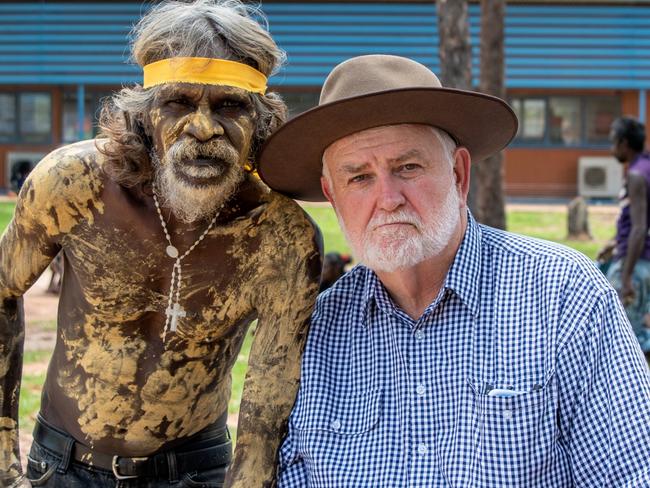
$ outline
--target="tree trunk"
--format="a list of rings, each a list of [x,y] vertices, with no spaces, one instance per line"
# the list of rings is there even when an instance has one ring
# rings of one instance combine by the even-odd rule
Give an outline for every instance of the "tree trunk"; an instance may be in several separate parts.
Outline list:
[[[505,0],[481,0],[480,90],[482,92],[504,98],[505,94],[504,77],[504,33]],[[503,192],[503,158],[502,153],[498,153],[481,162],[477,161],[475,175],[478,180],[476,199],[476,205],[478,209],[477,218],[484,224],[502,229],[506,228],[505,208]]]
[[[472,62],[467,0],[437,0],[440,67],[441,65],[440,79],[443,86],[462,89],[471,89],[472,83]],[[476,187],[475,166],[472,164],[470,180],[470,190],[468,198],[468,205],[475,215],[478,211],[476,203]]]

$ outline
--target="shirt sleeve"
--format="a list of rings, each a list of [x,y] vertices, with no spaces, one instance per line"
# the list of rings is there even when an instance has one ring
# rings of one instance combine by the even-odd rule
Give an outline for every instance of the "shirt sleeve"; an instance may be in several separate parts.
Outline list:
[[[279,455],[278,472],[278,488],[303,488],[309,486],[306,467],[302,459],[297,452],[295,434],[293,423],[290,419],[287,435],[281,447]]]
[[[566,431],[574,482],[577,487],[607,486],[612,487],[650,487],[650,372],[622,307],[614,291],[610,289],[601,294],[589,316],[583,336],[574,338],[571,349],[565,358],[569,365],[565,374],[567,381],[579,379],[575,384],[577,392],[570,403],[571,413]]]

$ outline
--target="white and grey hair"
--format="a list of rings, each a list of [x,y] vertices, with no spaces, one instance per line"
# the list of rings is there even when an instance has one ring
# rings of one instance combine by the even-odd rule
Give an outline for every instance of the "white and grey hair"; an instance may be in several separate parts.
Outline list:
[[[269,77],[277,71],[286,59],[286,54],[275,43],[269,33],[266,19],[258,7],[247,5],[238,0],[198,0],[190,2],[165,1],[149,10],[133,29],[131,35],[131,60],[141,66],[172,57],[198,57],[217,58],[237,61],[251,66]],[[151,179],[153,173],[149,156],[151,145],[150,135],[147,131],[148,113],[160,87],[144,88],[137,86],[124,88],[104,103],[100,124],[103,136],[110,140],[98,148],[106,157],[107,172],[119,183],[125,186],[133,186]],[[286,106],[277,93],[251,94],[257,115],[256,128],[249,158],[253,167],[260,147],[269,135],[286,120]]]

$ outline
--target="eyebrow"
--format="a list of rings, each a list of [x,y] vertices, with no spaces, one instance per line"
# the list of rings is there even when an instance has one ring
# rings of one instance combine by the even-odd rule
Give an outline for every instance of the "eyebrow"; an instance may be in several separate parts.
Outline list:
[[[367,163],[364,163],[360,164],[346,164],[339,168],[337,172],[342,173],[355,173],[363,170],[365,169],[370,165]]]
[[[422,159],[422,156],[419,150],[416,149],[412,149],[401,155],[397,157],[390,160],[388,161],[395,163],[401,163],[409,160],[416,159]]]
[[[158,96],[159,100],[167,100],[177,98],[181,98],[190,100],[196,98],[200,96],[200,89],[192,87],[165,86],[164,88],[159,91]]]
[[[402,163],[409,160],[418,159],[423,159],[420,151],[416,149],[412,149],[403,154],[396,157],[388,160],[389,163],[393,164],[398,163],[396,164]],[[363,163],[359,164],[345,164],[340,168],[339,168],[338,172],[343,173],[354,173],[365,170],[369,165],[368,163]]]

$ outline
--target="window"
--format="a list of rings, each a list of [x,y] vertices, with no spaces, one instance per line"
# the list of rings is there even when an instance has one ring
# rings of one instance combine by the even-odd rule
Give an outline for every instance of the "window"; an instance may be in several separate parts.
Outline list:
[[[25,92],[21,93],[0,93],[0,142],[11,143],[26,143],[37,144],[50,142],[52,126],[51,119],[52,110],[51,103],[51,97],[49,93],[36,93]]]
[[[581,120],[580,99],[575,97],[553,97],[549,99],[549,138],[552,145],[565,145],[570,146],[579,145],[581,141]]]
[[[520,123],[518,137],[527,141],[542,141],[545,130],[545,108],[546,102],[542,99],[515,99],[512,104]]]
[[[16,95],[0,93],[0,138],[3,140],[14,135],[16,123],[15,96]]]
[[[521,145],[563,147],[601,146],[608,145],[609,128],[613,120],[621,114],[621,103],[619,98],[614,96],[550,96],[548,97],[517,97],[510,100],[511,105],[519,120],[520,125],[515,144]]]
[[[45,93],[21,93],[19,99],[19,138],[21,142],[32,143],[42,143],[50,140],[51,132],[51,99],[49,94]]]
[[[585,126],[587,143],[594,144],[608,144],[611,125],[615,118],[619,117],[621,112],[619,99],[612,97],[610,98],[587,99],[585,107],[586,127]]]
[[[94,91],[86,90],[84,97],[83,137],[80,139],[90,139],[95,137],[98,132],[98,122],[102,104],[104,98],[112,95],[109,91]],[[63,142],[68,143],[75,142],[80,140],[78,121],[77,92],[75,88],[64,92],[63,101]]]

